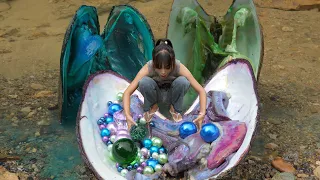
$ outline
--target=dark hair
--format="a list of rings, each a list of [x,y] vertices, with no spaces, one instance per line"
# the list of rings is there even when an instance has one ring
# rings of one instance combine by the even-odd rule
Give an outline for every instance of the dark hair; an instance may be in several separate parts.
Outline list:
[[[175,66],[175,55],[171,41],[168,39],[159,39],[156,43],[152,53],[153,63],[153,67],[159,69],[160,69],[163,67],[167,68],[168,69],[172,68],[172,70]]]

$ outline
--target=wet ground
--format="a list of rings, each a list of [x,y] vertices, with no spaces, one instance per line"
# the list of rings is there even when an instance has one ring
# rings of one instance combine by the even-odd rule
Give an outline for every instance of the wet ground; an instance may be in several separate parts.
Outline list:
[[[89,4],[98,7],[101,30],[105,23],[112,5],[123,3],[129,3],[137,8],[147,19],[150,24],[156,39],[165,36],[165,26],[167,22],[171,5],[171,0],[155,1],[125,1],[92,0],[80,1],[49,0],[44,1],[0,0],[0,121],[0,178],[8,179],[12,178],[29,179],[95,179],[83,163],[78,150],[74,123],[61,126],[58,122],[58,111],[55,107],[57,100],[60,52],[65,31],[76,9],[82,4]],[[280,172],[270,164],[277,155],[296,169],[295,173],[282,173],[282,177],[314,180],[320,177],[320,143],[320,79],[319,75],[320,63],[320,12],[316,9],[305,11],[289,11],[260,7],[257,10],[263,28],[265,43],[265,54],[259,81],[258,90],[260,98],[261,111],[259,125],[249,153],[246,158],[223,179],[277,179]],[[214,0],[200,1],[209,14],[223,15],[232,1]]]

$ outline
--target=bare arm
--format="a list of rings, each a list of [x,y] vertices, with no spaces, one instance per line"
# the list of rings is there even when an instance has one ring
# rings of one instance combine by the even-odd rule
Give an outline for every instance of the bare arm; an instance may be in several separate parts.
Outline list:
[[[199,129],[201,129],[202,122],[204,118],[206,111],[206,103],[207,99],[206,97],[206,93],[204,89],[197,81],[193,76],[189,70],[182,64],[180,64],[180,74],[181,76],[185,76],[188,80],[189,81],[191,86],[196,90],[199,95],[200,105],[200,113],[197,119],[196,119],[193,121],[197,123]]]
[[[135,78],[130,84],[125,91],[123,95],[123,99],[124,111],[125,115],[127,118],[128,120],[128,117],[131,117],[130,110],[130,97],[133,93],[138,87],[138,84],[139,82],[143,77],[148,75],[148,68],[147,64],[145,65],[144,65],[138,73]]]

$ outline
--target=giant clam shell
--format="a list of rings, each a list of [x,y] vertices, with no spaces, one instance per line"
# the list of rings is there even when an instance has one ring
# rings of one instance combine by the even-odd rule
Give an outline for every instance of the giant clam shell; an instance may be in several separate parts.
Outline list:
[[[77,133],[78,141],[82,156],[88,166],[93,171],[97,178],[102,179],[124,179],[116,170],[115,163],[109,160],[107,156],[108,152],[107,146],[102,142],[96,121],[105,113],[107,106],[107,102],[116,100],[116,94],[120,91],[124,91],[129,84],[123,77],[111,72],[102,71],[89,77],[84,89],[84,96],[79,111],[77,122]],[[229,103],[226,112],[228,116],[231,120],[238,120],[245,123],[247,127],[247,131],[244,139],[239,149],[233,155],[229,157],[229,164],[221,169],[219,174],[214,175],[213,177],[218,177],[237,165],[249,150],[250,144],[255,130],[259,115],[258,111],[259,109],[255,77],[250,64],[246,60],[236,59],[229,62],[220,69],[205,86],[206,93],[213,90],[225,92],[230,95]],[[186,113],[190,113],[195,108],[199,101],[198,97]],[[143,103],[143,98],[137,90],[134,92]]]

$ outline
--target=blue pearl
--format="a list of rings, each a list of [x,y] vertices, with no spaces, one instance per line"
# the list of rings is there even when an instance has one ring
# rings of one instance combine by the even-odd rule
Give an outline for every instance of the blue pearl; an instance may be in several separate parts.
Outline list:
[[[120,166],[117,168],[118,172],[120,172],[124,169]]]
[[[217,126],[213,124],[209,123],[204,125],[203,124],[201,131],[200,130],[200,135],[205,142],[210,143],[214,141],[220,136],[220,132]]]
[[[103,122],[100,118],[97,122],[98,126],[99,125],[103,124]]]
[[[112,142],[110,141],[108,141],[107,144],[108,145],[112,144]]]
[[[128,171],[131,171],[133,167],[130,165],[127,167]]]
[[[166,149],[164,147],[160,147],[159,149],[159,153],[166,153]]]
[[[105,128],[101,130],[101,137],[107,136],[108,138],[110,135],[110,131],[106,128]]]
[[[156,127],[155,126],[154,122],[150,122],[150,126],[152,127]]]
[[[152,141],[149,139],[145,139],[143,142],[143,146],[148,149],[150,149],[152,145]]]
[[[105,118],[106,123],[108,124],[112,122],[114,122],[114,120],[112,116],[109,116]]]
[[[137,169],[139,166],[138,162],[137,164],[136,162],[133,167],[135,169]]]
[[[121,105],[119,104],[111,104],[108,108],[108,114],[112,116],[113,116],[114,113],[123,109]]]
[[[151,159],[147,160],[147,166],[151,166],[154,170],[155,168],[155,166],[159,163],[158,160],[154,159]]]
[[[152,146],[150,149],[150,155],[151,155],[155,152],[159,153],[159,148],[155,146]]]
[[[107,120],[103,117],[101,117],[100,120],[105,123],[106,121]]]
[[[197,128],[195,124],[192,122],[185,122],[181,124],[179,128],[179,134],[182,139],[186,138],[188,136],[197,132]]]

